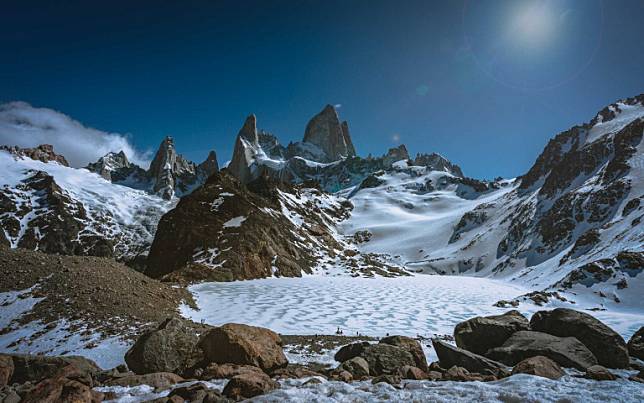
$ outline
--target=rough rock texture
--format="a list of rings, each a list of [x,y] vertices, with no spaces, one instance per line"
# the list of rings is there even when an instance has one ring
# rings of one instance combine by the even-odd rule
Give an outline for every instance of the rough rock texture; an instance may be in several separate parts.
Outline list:
[[[18,354],[11,354],[10,356],[13,362],[14,370],[10,383],[40,382],[42,380],[54,377],[62,370],[70,366],[74,366],[74,372],[76,377],[85,377],[91,379],[93,375],[102,370],[92,361],[86,358],[78,356],[49,356]]]
[[[476,317],[460,323],[455,327],[454,334],[456,345],[459,347],[477,354],[485,354],[489,349],[501,346],[513,333],[522,330],[529,330],[530,326],[528,319],[515,310],[513,310],[500,315],[484,317]]]
[[[346,345],[342,347],[335,353],[334,358],[336,361],[343,362],[359,356],[363,353],[365,349],[371,345],[371,343],[364,341],[366,342],[359,342]]]
[[[561,378],[565,373],[559,365],[559,364],[548,358],[543,356],[535,356],[523,360],[516,364],[512,370],[512,375],[521,374],[528,374],[547,378],[555,380]]]
[[[530,324],[533,330],[550,334],[561,337],[575,337],[585,345],[595,356],[599,364],[612,368],[627,368],[629,361],[628,349],[625,342],[621,336],[597,319],[587,313],[565,308],[558,308],[551,311],[539,311],[532,316]]]
[[[439,339],[432,339],[432,343],[439,359],[440,367],[449,368],[453,366],[463,367],[469,371],[479,373],[489,372],[499,377],[507,375],[504,365],[500,363],[479,355],[451,345]]]
[[[369,364],[364,358],[360,357],[354,357],[350,359],[343,362],[339,367],[340,370],[344,370],[352,374],[353,379],[358,379],[369,376],[370,372],[369,368]]]
[[[259,146],[259,141],[256,123],[256,119],[255,115],[249,115],[245,121],[237,136],[231,161],[227,167],[228,171],[243,184],[247,183],[255,179],[252,165],[253,165]]]
[[[424,371],[428,371],[428,366],[425,355],[423,351],[422,347],[419,341],[415,339],[405,336],[395,335],[393,336],[389,336],[381,339],[379,343],[387,344],[395,346],[400,347],[408,351],[413,357],[417,367]]]
[[[220,394],[218,390],[210,389],[202,383],[197,383],[187,386],[182,386],[171,391],[168,396],[170,398],[180,398],[180,402],[202,403],[225,403],[231,401]]]
[[[631,338],[628,343],[628,348],[630,356],[637,358],[644,361],[644,327],[641,327]]]
[[[251,365],[225,364],[209,363],[203,370],[199,376],[199,378],[204,380],[219,379],[229,379],[237,375],[248,372],[264,372],[260,368]]]
[[[140,375],[132,375],[119,377],[108,382],[108,386],[116,386],[131,387],[141,385],[147,385],[159,390],[171,388],[174,385],[185,380],[181,377],[173,373],[165,372],[156,372]]]
[[[544,333],[532,331],[520,331],[515,333],[500,347],[492,349],[485,354],[490,358],[511,366],[515,365],[524,359],[536,356],[544,356],[549,358],[556,362],[563,367],[570,367],[582,370],[597,364],[597,360],[590,350],[574,337],[567,337],[563,338]]]
[[[246,399],[267,393],[275,389],[279,388],[279,384],[275,381],[265,374],[259,373],[246,373],[244,374],[236,375],[227,383],[223,390],[224,395],[233,399],[238,400]]]
[[[12,146],[0,145],[0,151],[6,151],[18,157],[25,157],[44,162],[56,162],[64,166],[70,166],[64,156],[55,153],[53,146],[48,144],[43,144],[33,148],[23,148],[16,146]]]
[[[465,177],[461,169],[458,165],[452,163],[444,157],[439,154],[435,153],[429,154],[417,154],[414,160],[414,165],[421,166],[425,166],[431,169],[431,170],[448,172],[458,177],[464,178]]]
[[[133,180],[136,182],[145,181],[146,171],[138,166],[130,162],[124,152],[121,151],[117,153],[111,152],[100,158],[96,162],[88,164],[86,167],[89,171],[94,172],[111,182],[118,182],[126,180]]]
[[[428,379],[428,375],[426,372],[419,368],[411,366],[404,366],[399,369],[400,376],[404,379],[421,380]]]
[[[606,368],[600,365],[594,365],[586,369],[586,375],[585,373],[586,378],[587,378],[599,381],[612,381],[618,378]]]
[[[306,143],[310,143],[320,148],[326,155],[326,160],[321,162],[327,162],[336,161],[342,158],[355,155],[355,151],[349,135],[347,123],[341,125],[337,112],[334,107],[330,105],[326,105],[322,111],[311,119],[307,125],[303,141]]]
[[[360,356],[368,362],[370,374],[376,376],[386,374],[396,374],[399,368],[408,365],[415,366],[414,356],[404,348],[399,347],[386,344],[374,344],[376,345],[371,345],[364,350]]]
[[[159,325],[157,329],[148,332],[139,337],[136,342],[125,355],[125,360],[129,368],[137,374],[143,374],[164,372],[180,373],[201,358],[201,353],[197,347],[199,340],[199,334],[204,328],[184,319],[176,318],[170,318]]]
[[[7,385],[10,381],[12,377],[14,370],[13,360],[11,356],[2,354],[0,354],[0,387]]]
[[[282,348],[282,341],[276,333],[268,329],[240,324],[229,323],[211,330],[204,335],[200,343],[207,361],[218,363],[227,363],[256,366],[267,372],[288,366],[288,362]]]

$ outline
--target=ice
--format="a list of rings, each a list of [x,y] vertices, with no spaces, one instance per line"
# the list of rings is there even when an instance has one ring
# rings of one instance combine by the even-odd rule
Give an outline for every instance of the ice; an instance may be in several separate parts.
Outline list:
[[[225,222],[223,225],[224,228],[241,227],[242,223],[248,218],[244,216],[239,216],[231,219]]]

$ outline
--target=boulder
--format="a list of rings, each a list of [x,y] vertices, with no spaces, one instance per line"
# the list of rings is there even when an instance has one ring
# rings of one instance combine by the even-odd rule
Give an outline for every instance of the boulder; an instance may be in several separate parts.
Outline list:
[[[620,335],[600,321],[589,314],[571,309],[559,308],[551,311],[539,311],[532,316],[530,324],[533,330],[546,333],[560,337],[575,337],[587,347],[595,356],[599,364],[611,368],[626,368],[629,363],[628,349],[624,340]]]
[[[632,336],[627,345],[630,356],[637,358],[644,361],[644,327],[642,327]]]
[[[443,380],[456,381],[463,381],[467,382],[474,381],[482,381],[485,379],[479,374],[472,374],[466,368],[455,366],[451,366],[443,375]]]
[[[492,349],[485,354],[490,358],[511,366],[515,365],[524,359],[537,356],[544,356],[549,358],[556,362],[563,367],[572,367],[584,371],[591,366],[597,364],[597,359],[587,347],[574,337],[559,337],[540,332],[530,331],[519,331],[511,336],[502,346]]]
[[[481,373],[487,371],[492,373],[499,377],[507,376],[507,372],[504,365],[485,357],[468,351],[449,344],[439,339],[431,339],[439,360],[441,367],[448,368],[455,366],[464,368],[471,372]]]
[[[141,385],[147,385],[159,390],[167,389],[176,384],[184,381],[183,378],[175,374],[167,372],[160,372],[156,373],[151,373],[140,375],[133,375],[116,378],[108,382],[108,386],[118,386],[129,387]]]
[[[617,376],[612,373],[606,368],[600,365],[594,365],[586,369],[585,377],[589,379],[600,381],[612,381],[617,379]]]
[[[241,324],[230,323],[211,330],[204,335],[200,345],[204,352],[206,358],[209,362],[220,363],[227,363],[256,366],[267,372],[288,366],[288,361],[283,351],[281,338],[274,332],[268,329]]]
[[[408,351],[413,357],[417,367],[424,371],[428,371],[428,366],[426,358],[421,345],[419,341],[415,339],[409,337],[403,336],[395,335],[386,337],[380,340],[380,343],[387,344],[395,346],[400,347]]]
[[[368,362],[364,358],[360,357],[354,357],[342,363],[339,367],[339,369],[344,370],[352,374],[353,379],[358,379],[369,376],[370,372]]]
[[[401,377],[395,374],[382,374],[372,379],[372,384],[385,383],[396,386],[401,384]]]
[[[375,344],[368,347],[362,352],[361,357],[367,361],[369,365],[369,371],[372,376],[376,376],[386,374],[394,374],[398,372],[398,369],[406,365],[415,366],[415,362],[413,357],[407,350],[400,347],[384,344]]]
[[[529,330],[530,326],[528,319],[515,310],[513,310],[500,315],[481,317],[476,317],[460,323],[455,327],[454,336],[457,346],[477,354],[484,354],[490,349],[501,346],[513,333],[523,330]]]
[[[279,384],[264,373],[252,373],[248,373],[240,374],[233,377],[226,385],[223,390],[223,395],[236,400],[246,399],[267,393],[275,389],[279,388]]]
[[[405,379],[419,380],[423,380],[429,378],[426,372],[417,367],[409,366],[405,366],[401,368],[400,367],[399,372],[400,376]]]
[[[210,389],[202,383],[196,383],[188,386],[184,386],[174,389],[169,393],[168,398],[179,397],[181,402],[185,402],[198,403],[202,402],[215,403],[221,403],[230,402],[230,400],[226,398],[218,391],[214,389]]]
[[[205,380],[216,379],[229,379],[239,374],[251,372],[257,372],[264,373],[261,369],[255,366],[248,365],[226,364],[222,364],[210,363],[203,371],[199,377],[200,378]]]
[[[371,345],[369,342],[357,342],[359,343],[354,343],[341,347],[338,351],[334,356],[335,361],[343,362],[355,357],[360,356],[364,351],[367,347]]]
[[[32,388],[25,393],[21,402],[29,403],[80,402],[99,402],[103,400],[104,395],[98,391],[93,391],[89,385],[70,378],[71,377],[80,377],[81,371],[75,364],[70,364],[58,370],[52,377],[40,381]]]
[[[75,374],[73,378],[81,378],[90,379],[102,370],[96,363],[84,357],[76,356],[47,356],[33,355],[13,354],[9,355],[12,359],[14,368],[13,375],[11,379],[11,383],[39,382],[44,379],[53,377],[68,366],[73,365]]]
[[[11,356],[2,354],[0,357],[0,387],[7,385],[10,381],[14,371],[14,365]]]
[[[191,365],[195,355],[201,355],[197,348],[199,338],[197,325],[189,321],[178,318],[169,318],[156,329],[148,332],[139,337],[135,343],[125,354],[125,360],[129,368],[137,374],[143,374],[161,372],[168,372],[179,373]]]
[[[332,380],[348,383],[352,381],[353,381],[353,375],[349,372],[339,367],[335,369],[329,373],[329,378]]]
[[[548,358],[543,356],[535,356],[523,360],[514,367],[512,371],[512,375],[521,374],[528,374],[538,376],[555,380],[560,378],[565,374],[560,365]]]

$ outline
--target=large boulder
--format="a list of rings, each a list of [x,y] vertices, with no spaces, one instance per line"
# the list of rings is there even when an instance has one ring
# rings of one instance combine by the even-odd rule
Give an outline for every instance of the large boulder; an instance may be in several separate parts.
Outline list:
[[[513,333],[523,330],[529,330],[530,326],[528,319],[515,310],[513,310],[500,315],[481,317],[476,317],[460,323],[455,327],[454,334],[456,345],[459,347],[477,354],[484,354],[490,349],[501,346]]]
[[[632,336],[627,345],[630,356],[637,358],[644,361],[644,327],[642,327]]]
[[[464,368],[471,372],[480,373],[484,373],[488,372],[493,374],[498,377],[506,376],[507,372],[504,365],[482,356],[449,344],[439,339],[432,339],[432,343],[437,354],[440,366],[444,368],[450,368],[454,366]]]
[[[372,344],[368,342],[356,342],[358,343],[353,343],[342,347],[338,350],[334,356],[335,361],[343,362],[355,357],[359,356],[363,353],[365,349]]]
[[[617,376],[612,373],[606,368],[600,365],[595,365],[587,368],[585,376],[586,378],[595,380],[600,381],[613,381],[617,379]]]
[[[413,357],[417,367],[424,371],[428,371],[428,366],[426,358],[421,345],[419,341],[415,339],[409,337],[403,336],[395,335],[386,337],[380,340],[380,343],[387,344],[395,346],[400,347],[408,351]]]
[[[540,332],[530,331],[521,331],[514,334],[500,347],[492,349],[485,354],[490,358],[511,366],[515,365],[524,359],[537,356],[544,356],[553,360],[563,367],[572,367],[584,371],[591,366],[597,364],[597,360],[593,354],[587,347],[574,337],[559,337]]]
[[[178,383],[183,382],[183,378],[175,374],[166,372],[161,372],[157,373],[151,373],[140,375],[130,375],[116,378],[107,383],[110,386],[114,386],[131,387],[141,385],[148,385],[156,389],[167,389]]]
[[[396,374],[400,368],[407,365],[416,366],[413,355],[403,348],[386,344],[376,344],[368,346],[362,353],[361,357],[367,361],[369,365],[369,371],[372,376],[376,376],[386,374]]]
[[[575,337],[585,345],[595,356],[599,364],[611,368],[626,368],[629,363],[628,349],[624,340],[619,334],[603,323],[589,314],[571,309],[559,308],[551,311],[539,311],[532,316],[530,324],[533,330],[546,333],[560,337]]]
[[[44,379],[53,377],[69,366],[73,365],[74,371],[78,373],[78,377],[88,378],[90,379],[96,374],[100,372],[101,368],[94,362],[84,357],[78,356],[47,356],[35,355],[11,354],[14,369],[10,383],[38,382]]]
[[[209,389],[204,383],[197,383],[191,385],[179,387],[173,390],[169,393],[168,398],[177,398],[181,402],[189,402],[220,403],[224,403],[232,401],[223,396],[215,389]]]
[[[521,374],[528,374],[547,378],[555,380],[560,378],[565,374],[560,365],[548,358],[543,356],[535,356],[523,360],[512,368],[512,375]]]
[[[288,366],[288,361],[283,351],[281,338],[274,332],[268,329],[241,324],[229,323],[211,330],[205,334],[200,344],[208,361],[220,364],[227,363],[256,366],[267,372]]]
[[[10,355],[0,355],[0,388],[10,383],[14,370],[13,360]]]
[[[236,400],[246,399],[267,393],[275,389],[279,388],[279,384],[264,373],[250,373],[240,374],[233,377],[226,385],[223,390],[223,395]]]
[[[354,357],[346,361],[345,361],[340,365],[339,370],[344,370],[352,374],[353,379],[358,379],[369,376],[370,372],[368,362],[364,358],[360,357]]]
[[[139,337],[135,343],[125,355],[125,360],[128,366],[134,373],[141,374],[165,372],[179,373],[193,364],[193,360],[199,360],[194,356],[199,356],[200,352],[197,348],[199,340],[199,333],[202,329],[197,325],[189,321],[178,318],[170,318],[160,324],[158,328],[148,332]]]

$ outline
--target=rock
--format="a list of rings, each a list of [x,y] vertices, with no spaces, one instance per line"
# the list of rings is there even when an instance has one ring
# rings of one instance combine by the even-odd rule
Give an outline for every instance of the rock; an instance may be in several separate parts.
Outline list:
[[[90,386],[73,379],[69,379],[69,377],[76,377],[81,374],[81,370],[74,364],[70,364],[56,372],[52,377],[43,380],[39,382],[25,394],[21,402],[29,403],[68,402],[99,402],[103,400],[103,394],[92,390]]]
[[[0,354],[0,388],[10,383],[14,370],[14,365],[11,356]]]
[[[298,379],[308,377],[317,377],[326,378],[327,376],[319,372],[313,370],[304,365],[298,364],[289,364],[287,367],[278,369],[272,372],[271,375],[273,379]]]
[[[522,330],[529,330],[530,326],[528,319],[515,310],[499,315],[484,317],[476,317],[460,323],[455,327],[454,336],[457,346],[477,354],[485,354],[489,349],[501,346],[513,333]]]
[[[629,380],[641,383],[644,383],[644,369],[637,374],[630,377],[629,376]]]
[[[409,337],[403,336],[395,335],[386,337],[380,340],[380,343],[387,344],[395,346],[400,347],[408,351],[412,356],[416,364],[415,366],[419,368],[423,371],[428,371],[428,366],[424,352],[420,343],[418,340]]]
[[[386,374],[393,374],[397,373],[398,369],[406,365],[414,366],[416,365],[413,357],[408,351],[400,347],[384,344],[374,344],[376,345],[371,345],[364,350],[360,356],[368,362],[370,374],[376,376]]]
[[[197,383],[187,386],[185,386],[174,389],[169,393],[168,398],[179,397],[181,402],[187,401],[193,403],[221,403],[230,402],[230,400],[226,398],[218,391],[214,389],[210,389],[202,383]]]
[[[288,366],[288,361],[283,351],[281,338],[274,332],[268,329],[241,324],[229,323],[211,330],[203,336],[200,344],[208,361],[216,363],[229,363],[256,366],[267,372]]]
[[[14,370],[11,383],[39,382],[44,379],[53,377],[62,370],[73,364],[75,373],[74,378],[81,378],[90,379],[97,373],[101,371],[97,364],[86,358],[78,356],[50,356],[11,354]]]
[[[427,166],[430,170],[450,172],[454,176],[463,178],[464,175],[461,169],[458,165],[452,163],[448,160],[439,154],[435,153],[429,154],[417,154],[414,160],[414,165],[421,166]]]
[[[347,371],[340,368],[336,368],[336,369],[330,372],[329,377],[332,380],[348,383],[352,381],[353,381],[353,377],[351,373]]]
[[[257,372],[264,373],[261,369],[255,366],[247,365],[225,364],[221,364],[211,363],[203,370],[203,373],[198,377],[205,380],[216,379],[229,379],[239,374],[251,372]]]
[[[232,159],[227,168],[231,175],[238,179],[241,183],[246,184],[254,179],[251,169],[254,163],[256,155],[260,147],[256,124],[256,118],[254,114],[250,114],[246,119],[242,127],[238,133],[234,148]]]
[[[426,375],[428,380],[433,381],[437,381],[442,380],[443,376],[443,373],[441,372],[431,370],[426,373]]]
[[[575,337],[585,345],[595,356],[599,364],[611,368],[627,368],[629,361],[628,350],[625,342],[621,336],[603,323],[589,314],[570,309],[558,308],[551,311],[542,311],[535,313],[531,319],[530,325],[533,330],[546,333],[560,337]]]
[[[334,107],[330,105],[326,105],[324,109],[310,120],[306,127],[303,141],[314,145],[320,148],[326,156],[325,160],[318,162],[330,162],[340,160],[341,158],[355,156],[355,150],[351,141],[348,130],[348,125],[341,125],[337,112]]]
[[[503,364],[494,361],[485,357],[451,345],[441,340],[434,338],[432,343],[439,359],[440,367],[450,368],[455,366],[464,368],[471,372],[481,373],[487,370],[499,377],[507,376],[507,372]]]
[[[339,367],[339,369],[344,370],[352,374],[353,379],[358,379],[369,376],[369,365],[367,361],[361,357],[354,357],[342,363]]]
[[[482,381],[485,379],[478,374],[471,374],[466,368],[455,366],[450,367],[443,375],[443,380],[456,381]]]
[[[129,387],[141,385],[148,385],[158,390],[167,389],[176,384],[184,381],[183,378],[175,374],[167,372],[159,372],[155,373],[149,373],[142,375],[131,375],[114,379],[108,382],[108,386],[118,386]]]
[[[627,345],[630,356],[637,358],[644,361],[644,327],[642,327],[632,336]]]
[[[559,337],[540,332],[530,331],[519,331],[511,336],[502,346],[492,349],[486,353],[487,357],[501,362],[507,365],[513,366],[524,359],[537,356],[544,356],[549,358],[556,362],[563,367],[572,367],[584,371],[591,366],[597,364],[597,360],[590,350],[578,340],[573,337]]]
[[[512,375],[521,374],[528,374],[547,378],[555,380],[561,378],[565,373],[557,363],[547,357],[541,356],[535,356],[523,360],[514,367],[512,371]]]
[[[334,356],[335,361],[343,362],[355,357],[357,357],[361,355],[367,347],[372,344],[368,342],[358,342],[354,343],[341,347],[338,351]]]
[[[384,374],[373,378],[372,380],[372,384],[383,383],[385,383],[396,386],[400,385],[401,381],[401,380],[400,376],[393,374]]]
[[[42,144],[32,148],[23,148],[16,146],[10,146],[0,145],[0,151],[6,151],[18,157],[25,157],[47,163],[50,162],[56,162],[68,168],[69,164],[64,156],[55,153],[52,145],[46,144]]]
[[[279,388],[279,384],[271,379],[268,375],[260,373],[247,373],[234,376],[226,385],[223,391],[223,395],[233,399],[238,400],[250,398],[267,393],[275,389]]]
[[[18,403],[22,400],[21,399],[20,395],[13,389],[8,387],[3,387],[5,388],[0,388],[0,402],[5,403]]]
[[[399,373],[402,378],[406,379],[419,380],[423,380],[429,378],[426,372],[421,369],[417,367],[411,366],[404,366],[399,369]]]
[[[195,354],[199,354],[197,347],[199,338],[197,325],[189,321],[175,317],[168,319],[159,325],[157,329],[148,332],[139,337],[135,343],[125,354],[125,360],[128,366],[134,373],[141,374],[164,372],[180,373],[186,368],[190,366]]]
[[[617,379],[617,377],[607,369],[600,365],[594,365],[586,369],[585,377],[589,379],[600,381],[612,381]]]

